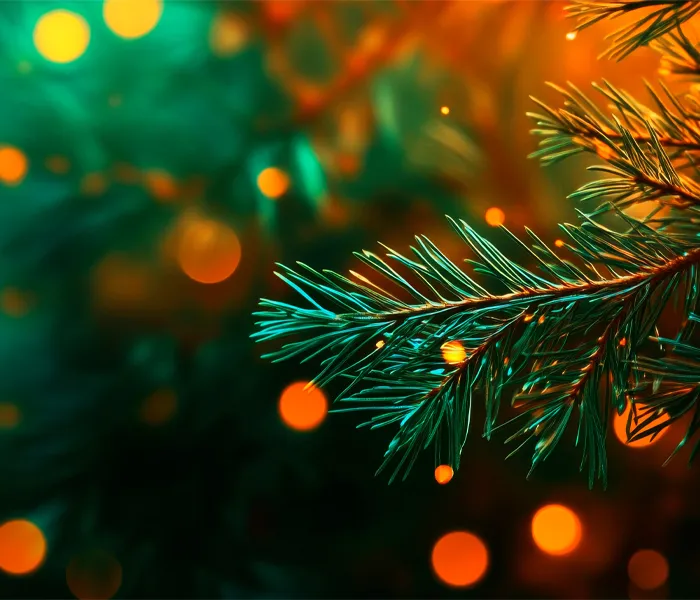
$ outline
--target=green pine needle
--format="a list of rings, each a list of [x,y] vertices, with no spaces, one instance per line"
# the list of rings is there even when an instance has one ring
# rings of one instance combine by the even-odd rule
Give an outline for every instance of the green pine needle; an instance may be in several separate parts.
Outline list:
[[[647,10],[640,19],[618,29],[607,37],[611,42],[611,46],[600,56],[620,61],[639,47],[648,45],[654,40],[671,32],[700,12],[700,4],[695,0],[620,0],[603,2],[599,0],[573,0],[574,4],[568,7],[569,15],[579,20],[575,30],[580,31],[606,19],[615,19],[642,10]]]
[[[510,439],[535,440],[532,468],[547,458],[575,420],[575,443],[582,448],[582,469],[586,467],[590,486],[597,477],[605,483],[607,469],[605,443],[610,408],[623,410],[631,361],[653,331],[662,310],[681,289],[697,285],[700,249],[631,219],[624,219],[628,230],[620,234],[584,217],[582,226],[563,225],[571,241],[566,248],[579,258],[580,267],[554,252],[530,231],[531,244],[520,242],[522,249],[540,264],[541,275],[510,259],[463,221],[449,221],[475,256],[468,271],[451,261],[426,237],[418,236],[410,258],[388,248],[385,258],[368,251],[356,255],[375,275],[367,277],[351,272],[352,279],[330,271],[319,271],[300,263],[297,271],[281,265],[278,275],[301,295],[306,307],[262,299],[257,341],[287,340],[281,347],[265,356],[276,361],[298,358],[322,357],[322,371],[313,383],[322,387],[339,378],[349,383],[337,398],[355,409],[376,413],[366,424],[373,428],[399,424],[380,471],[396,460],[391,479],[410,470],[419,452],[434,443],[442,444],[449,463],[456,469],[469,430],[475,393],[484,398],[486,412],[484,435],[490,438],[497,425],[503,395],[520,411],[516,433]],[[446,363],[441,350],[448,342],[459,342],[466,352],[457,365]]]

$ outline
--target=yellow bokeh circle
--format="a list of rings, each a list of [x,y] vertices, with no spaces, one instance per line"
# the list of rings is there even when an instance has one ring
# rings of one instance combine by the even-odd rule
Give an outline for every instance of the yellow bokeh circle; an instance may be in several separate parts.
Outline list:
[[[126,39],[134,39],[142,37],[152,31],[158,23],[162,15],[163,9],[163,0],[105,0],[103,7],[103,18],[108,28],[117,35]]]
[[[34,45],[39,53],[46,59],[52,62],[62,64],[71,62],[83,55],[87,48],[90,40],[90,27],[83,17],[73,12],[63,9],[56,9],[42,15],[36,23],[33,34]]]

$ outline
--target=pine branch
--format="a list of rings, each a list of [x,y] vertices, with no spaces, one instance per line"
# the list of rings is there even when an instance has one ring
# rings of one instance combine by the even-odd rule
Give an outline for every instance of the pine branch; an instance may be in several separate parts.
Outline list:
[[[631,14],[638,10],[653,9],[637,20],[618,29],[605,38],[611,40],[611,46],[600,56],[620,61],[638,48],[647,45],[654,40],[671,32],[700,12],[700,4],[693,0],[619,0],[611,1],[589,0],[573,0],[574,4],[566,8],[570,15],[578,20],[575,30],[580,31],[606,19],[610,20]]]
[[[356,255],[385,281],[381,285],[351,271],[354,281],[331,271],[319,272],[301,263],[298,272],[284,266],[278,276],[301,294],[311,306],[307,308],[264,299],[255,338],[261,341],[300,338],[265,356],[276,361],[302,356],[304,361],[323,354],[322,371],[313,383],[322,387],[339,377],[350,381],[338,399],[379,414],[366,423],[374,428],[399,422],[399,430],[390,445],[382,469],[400,455],[392,480],[403,468],[407,474],[421,449],[446,436],[449,462],[457,469],[461,450],[468,432],[473,395],[477,390],[485,394],[486,417],[484,435],[492,436],[505,386],[523,386],[512,402],[525,407],[530,420],[513,438],[540,436],[533,456],[533,468],[549,455],[563,435],[575,410],[579,416],[577,443],[582,445],[591,485],[596,475],[605,480],[605,426],[609,404],[623,405],[627,379],[625,365],[647,339],[668,299],[684,284],[696,281],[700,250],[632,220],[625,220],[630,230],[622,235],[585,218],[582,226],[563,225],[571,241],[567,248],[580,258],[582,268],[557,255],[528,230],[533,245],[519,244],[541,265],[544,277],[509,259],[464,222],[449,221],[476,256],[474,272],[497,281],[505,292],[489,291],[451,261],[429,239],[418,235],[413,260],[387,248],[387,261],[368,251]],[[443,356],[444,346],[458,341],[465,353],[454,365]],[[598,338],[582,350],[581,344],[599,324],[608,323]],[[601,407],[598,388],[612,374],[613,384]],[[402,291],[387,292],[387,285]],[[599,274],[602,266],[611,276]]]
[[[630,442],[656,436],[675,423],[685,417],[689,417],[686,433],[666,462],[670,460],[695,437],[700,429],[700,383],[698,375],[700,371],[700,348],[679,341],[662,338],[653,339],[671,350],[672,354],[663,358],[642,357],[636,360],[634,365],[638,382],[637,386],[629,392],[634,411],[630,411],[629,421],[627,426]],[[700,438],[694,444],[690,454],[690,462],[694,459],[700,449]],[[690,320],[698,322],[698,315],[691,315]],[[665,415],[667,419],[658,419]]]
[[[614,105],[616,112],[610,117],[571,83],[568,90],[551,85],[566,98],[562,109],[551,108],[539,100],[533,99],[543,109],[543,113],[528,113],[538,126],[532,133],[543,137],[540,149],[530,155],[539,159],[547,166],[584,151],[594,153],[606,161],[609,166],[594,166],[589,169],[608,173],[614,177],[586,184],[570,197],[583,201],[599,201],[595,215],[611,209],[619,210],[635,203],[655,200],[682,209],[700,206],[700,186],[693,179],[678,171],[689,166],[695,167],[695,155],[700,149],[700,129],[698,122],[675,96],[665,88],[666,101],[649,87],[657,108],[656,112],[641,104],[624,92],[605,82],[602,86],[594,84],[595,89]]]
[[[652,42],[652,47],[662,55],[662,69],[671,74],[689,76],[696,76],[700,75],[700,51],[696,45],[691,42],[680,27],[677,31]]]

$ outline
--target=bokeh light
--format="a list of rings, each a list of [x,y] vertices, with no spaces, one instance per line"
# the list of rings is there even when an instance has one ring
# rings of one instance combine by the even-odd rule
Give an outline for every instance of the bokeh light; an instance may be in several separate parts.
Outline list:
[[[648,549],[644,549],[636,552],[630,559],[628,566],[628,574],[630,579],[634,585],[643,590],[650,590],[655,589],[663,585],[667,580],[669,573],[669,567],[668,562],[662,554],[654,550]]]
[[[615,413],[613,419],[613,428],[616,436],[620,442],[631,448],[642,448],[653,444],[667,433],[668,428],[663,429],[656,435],[652,438],[651,436],[642,438],[631,442],[628,441],[627,430],[627,423],[632,409],[632,405],[628,404],[627,408],[620,414]],[[634,430],[635,426],[647,420],[648,416],[642,406],[637,406],[637,421],[635,424],[634,417],[630,429]],[[663,423],[669,420],[668,414],[664,413],[651,421],[644,429],[646,430],[658,424]]]
[[[572,32],[568,32],[565,37],[568,41],[572,41],[576,39],[577,35],[577,32],[575,31],[570,31]]]
[[[450,112],[450,108],[447,106],[442,106],[440,110],[441,114],[446,115],[448,115]]]
[[[301,431],[307,431],[317,428],[326,417],[328,409],[328,403],[324,393],[320,389],[313,387],[306,389],[307,382],[295,382],[286,387],[281,394],[279,402],[279,413],[282,420],[289,428]]]
[[[50,171],[56,174],[66,174],[70,169],[70,163],[66,157],[58,155],[54,155],[56,156],[51,156],[46,159],[46,168]]]
[[[260,172],[257,178],[257,184],[261,193],[268,198],[275,199],[279,198],[285,194],[289,188],[290,182],[288,175],[283,171],[275,167],[269,167]]]
[[[90,41],[90,27],[83,17],[73,12],[62,9],[57,9],[49,12],[40,17],[35,26],[33,36],[34,44],[38,52],[46,59],[52,62],[61,64],[70,63],[84,54]]]
[[[152,31],[160,20],[163,10],[163,0],[105,0],[103,7],[103,14],[104,20],[109,29],[119,36],[126,39],[133,39],[141,37]]]
[[[185,222],[185,226],[177,248],[177,260],[183,272],[194,281],[205,284],[214,284],[224,281],[234,273],[241,260],[241,246],[237,235],[228,225],[212,219],[200,218],[193,218]]]
[[[488,225],[495,227],[502,226],[505,222],[505,215],[504,211],[499,208],[495,207],[491,207],[486,211],[485,215],[485,219]]]
[[[144,183],[152,196],[158,200],[166,202],[177,198],[178,192],[178,188],[176,182],[170,174],[162,170],[155,169],[144,172]]]
[[[155,392],[145,399],[140,408],[139,414],[141,421],[149,425],[156,426],[161,425],[172,419],[177,409],[177,395],[171,390],[167,389],[163,389]]]
[[[28,574],[36,570],[44,561],[47,547],[45,538],[41,530],[32,522],[22,519],[6,521],[0,528],[0,568],[9,574],[18,575]]]
[[[452,479],[454,475],[454,471],[452,467],[448,465],[439,465],[435,470],[435,478],[438,483],[442,485],[446,484]]]
[[[0,308],[3,313],[11,317],[17,318],[25,316],[30,311],[30,299],[28,295],[13,287],[4,288],[0,293]]]
[[[120,563],[109,553],[99,550],[95,550],[80,555],[72,559],[66,569],[66,582],[69,589],[74,596],[80,600],[108,600],[116,594],[122,583],[122,568]]]
[[[80,192],[88,196],[98,196],[104,193],[107,187],[107,182],[105,176],[100,173],[95,172],[93,173],[88,173],[84,175],[80,183]]]
[[[24,153],[20,150],[11,146],[0,146],[0,182],[10,186],[16,186],[23,180],[27,173],[28,169],[28,160]]]
[[[231,12],[220,12],[214,19],[211,26],[209,42],[213,53],[218,56],[223,57],[231,56],[237,53],[246,45],[249,36],[248,27],[245,21],[235,14]]]
[[[539,509],[533,517],[531,527],[533,539],[537,546],[546,553],[557,556],[569,554],[574,551],[581,541],[582,533],[582,527],[579,518],[571,509],[559,504],[550,504]]]
[[[8,402],[0,402],[0,429],[10,429],[16,427],[19,423],[21,416],[20,411],[16,404]]]
[[[489,563],[489,556],[487,547],[481,539],[472,533],[464,531],[456,531],[444,535],[435,543],[432,553],[432,566],[436,576],[445,584],[455,587],[467,587],[475,585],[483,578],[487,571]]]
[[[462,344],[458,341],[447,341],[441,347],[442,357],[448,364],[455,365],[461,364],[467,357],[466,351]]]

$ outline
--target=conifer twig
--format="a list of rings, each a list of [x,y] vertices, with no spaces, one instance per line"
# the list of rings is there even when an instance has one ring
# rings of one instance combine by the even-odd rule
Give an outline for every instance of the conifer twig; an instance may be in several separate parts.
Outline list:
[[[577,18],[576,31],[581,31],[605,19],[615,19],[642,10],[651,9],[638,20],[616,30],[605,38],[611,40],[611,46],[600,56],[620,61],[638,48],[647,45],[654,40],[669,33],[700,12],[700,3],[693,0],[618,0],[601,2],[600,0],[573,0],[573,4],[567,8],[571,17]]]

